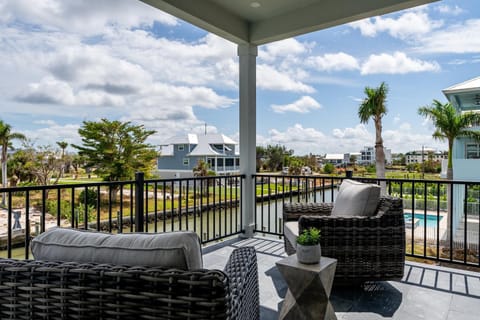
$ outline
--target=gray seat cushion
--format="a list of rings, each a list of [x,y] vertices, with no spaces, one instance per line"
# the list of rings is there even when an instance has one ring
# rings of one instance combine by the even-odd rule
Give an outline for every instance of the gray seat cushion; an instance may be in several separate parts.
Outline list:
[[[203,267],[200,239],[196,233],[188,231],[182,232],[158,233],[141,233],[111,234],[80,230],[57,228],[53,228],[32,239],[32,253],[35,259],[39,260],[85,262],[90,263],[105,263],[117,265],[140,266],[156,266],[178,268],[186,270],[199,269]]]
[[[347,179],[342,182],[332,210],[332,216],[370,216],[375,214],[377,206],[379,202],[381,187],[375,184],[368,184]]]

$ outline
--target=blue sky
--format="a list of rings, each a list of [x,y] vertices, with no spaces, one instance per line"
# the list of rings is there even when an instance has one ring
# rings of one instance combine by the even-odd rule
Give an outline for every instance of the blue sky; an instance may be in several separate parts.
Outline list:
[[[235,45],[140,2],[128,0],[116,1],[113,8],[110,1],[0,0],[0,118],[30,138],[38,145],[55,145],[56,140],[79,144],[78,130],[83,120],[97,120],[104,117],[113,120],[131,121],[158,131],[150,142],[154,144],[165,144],[171,136],[193,132],[202,133],[206,122],[210,133],[222,133],[238,141],[238,61]],[[388,112],[383,121],[384,145],[395,153],[428,147],[446,150],[446,143],[432,140],[433,125],[416,114],[418,107],[430,104],[434,98],[446,102],[441,90],[480,75],[480,7],[477,0],[450,1],[446,0],[416,8],[320,31],[259,47],[257,62],[257,141],[260,145],[281,144],[293,149],[297,155],[354,152],[374,143],[374,124],[360,125],[357,113],[365,86],[378,86],[383,80],[389,85]]]

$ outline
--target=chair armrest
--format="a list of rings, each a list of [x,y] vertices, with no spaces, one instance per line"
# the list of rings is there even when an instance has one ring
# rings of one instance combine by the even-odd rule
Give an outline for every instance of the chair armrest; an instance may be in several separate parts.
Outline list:
[[[259,319],[260,315],[259,304],[259,289],[256,250],[252,247],[242,247],[234,250],[231,255],[225,267],[224,271],[227,275],[229,280],[231,293],[232,309],[233,313],[231,318],[240,320]]]
[[[283,217],[284,221],[297,221],[302,215],[317,216],[321,216],[330,215],[333,208],[333,203],[285,203],[283,207]]]

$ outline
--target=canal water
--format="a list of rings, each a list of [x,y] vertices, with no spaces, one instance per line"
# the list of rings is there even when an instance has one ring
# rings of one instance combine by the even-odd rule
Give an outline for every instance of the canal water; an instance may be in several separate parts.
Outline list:
[[[221,238],[233,233],[240,232],[242,223],[240,208],[239,206],[213,209],[205,211],[200,215],[182,215],[181,217],[175,216],[173,218],[159,219],[155,227],[155,223],[150,223],[145,231],[152,232],[166,232],[187,229],[197,232],[203,241],[211,239]],[[282,219],[283,211],[283,204],[290,202],[332,202],[332,197],[331,189],[324,192],[319,191],[298,195],[294,195],[281,199],[273,199],[256,204],[256,228],[265,232],[279,234],[283,233],[283,223]],[[12,258],[21,259],[25,258],[25,247],[12,248]],[[0,258],[7,258],[7,252],[5,249],[0,252]],[[130,227],[121,230],[125,233],[130,232]],[[29,259],[33,258],[30,253]]]

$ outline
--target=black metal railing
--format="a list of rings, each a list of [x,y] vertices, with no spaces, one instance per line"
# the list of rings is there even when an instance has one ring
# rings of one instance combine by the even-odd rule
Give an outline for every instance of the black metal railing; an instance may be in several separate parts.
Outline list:
[[[0,194],[5,196],[5,206],[0,208],[0,257],[30,258],[30,241],[32,237],[54,226],[58,226],[112,232],[159,232],[183,230],[191,230],[198,233],[203,244],[214,241],[242,232],[242,219],[240,201],[244,177],[240,175],[170,179],[145,180],[143,174],[139,172],[134,180],[117,182],[80,183],[59,185],[0,188]]]
[[[354,177],[355,180],[386,185],[386,193],[403,199],[406,224],[406,252],[407,256],[468,265],[480,266],[479,252],[480,242],[480,183],[467,181],[425,180],[393,179],[375,179]],[[255,232],[283,236],[282,210],[284,202],[334,202],[338,186],[345,177],[297,176],[265,175],[254,175],[257,187],[256,191]]]
[[[59,226],[113,232],[161,232],[181,230],[191,230],[198,233],[203,244],[244,232],[241,197],[244,180],[243,175],[187,178],[179,179],[145,179],[140,173],[135,180],[116,182],[86,183],[63,185],[0,188],[0,194],[5,194],[5,207],[0,209],[0,257],[30,258],[29,244],[32,237],[53,226]],[[480,242],[480,183],[465,181],[394,179],[369,179],[354,177],[353,179],[374,183],[385,182],[387,193],[403,199],[406,222],[406,254],[413,257],[480,266],[479,252]],[[284,202],[334,202],[338,186],[345,177],[269,175],[254,175],[256,204],[254,213],[256,233],[283,236],[282,210]]]

